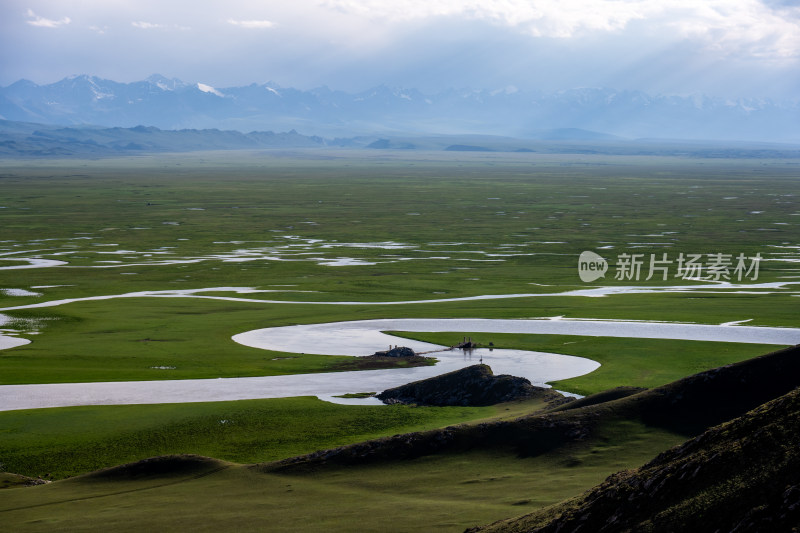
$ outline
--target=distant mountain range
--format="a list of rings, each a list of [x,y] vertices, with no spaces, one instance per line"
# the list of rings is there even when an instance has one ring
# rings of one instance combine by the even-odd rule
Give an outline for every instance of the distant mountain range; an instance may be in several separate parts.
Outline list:
[[[168,130],[216,128],[243,132],[296,130],[304,134],[331,137],[373,135],[479,134],[541,139],[556,132],[605,132],[584,140],[619,137],[630,138],[745,140],[777,142],[800,142],[800,102],[779,102],[761,99],[727,100],[701,96],[655,96],[636,91],[617,91],[601,88],[581,88],[552,93],[512,90],[451,90],[429,95],[413,89],[400,89],[381,86],[355,95],[322,87],[305,91],[269,83],[219,89],[203,83],[191,84],[157,75],[132,83],[121,83],[81,74],[44,86],[23,79],[0,90],[0,118],[11,121],[64,125],[93,125],[111,127],[150,126]]]
[[[66,127],[0,120],[0,157],[59,157],[106,156],[163,152],[185,152],[211,150],[263,149],[286,148],[312,148],[324,146],[332,143],[319,137],[301,135],[295,131],[276,133],[269,131],[244,133],[236,131],[223,131],[216,129],[163,130],[153,127],[138,126],[131,128],[108,128],[89,126]],[[349,141],[342,140],[339,145]]]
[[[0,120],[0,158],[83,157],[100,157],[170,152],[185,152],[215,150],[286,150],[328,148],[383,150],[465,152],[500,152],[611,155],[649,155],[712,158],[783,158],[800,159],[800,146],[773,143],[686,141],[627,140],[580,129],[547,130],[539,133],[538,137],[525,139],[486,135],[411,135],[379,137],[375,135],[332,138],[303,135],[293,130],[287,132],[257,131],[246,133],[234,130],[200,129],[164,130],[151,126],[136,126],[131,128],[91,126],[64,126]]]

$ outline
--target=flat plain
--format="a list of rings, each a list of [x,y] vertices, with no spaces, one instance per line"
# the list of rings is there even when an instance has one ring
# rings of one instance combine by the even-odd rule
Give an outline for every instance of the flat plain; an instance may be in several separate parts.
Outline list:
[[[89,160],[2,160],[0,170],[0,327],[34,342],[0,352],[0,384],[146,380],[278,375],[342,370],[350,357],[274,352],[237,345],[230,336],[262,327],[387,317],[593,318],[796,327],[800,306],[799,160],[791,159],[620,156],[597,154],[469,153],[333,150],[221,152]],[[41,487],[5,489],[1,514],[20,529],[91,528],[99,523],[165,525],[166,515],[187,527],[227,523],[247,528],[267,519],[276,530],[344,530],[356,520],[372,531],[391,520],[403,530],[453,530],[526,512],[580,493],[618,469],[635,467],[686,436],[618,419],[584,443],[523,460],[507,450],[488,450],[288,477],[235,466],[165,484],[162,480],[102,481],[77,477]],[[0,460],[4,471],[55,480],[161,454],[199,454],[238,464],[260,463],[381,436],[521,415],[544,407],[528,403],[476,408],[332,405],[310,397],[221,403],[84,407],[0,412]],[[559,389],[587,395],[618,386],[655,387],[693,373],[766,353],[777,346],[684,341],[440,332],[402,335],[450,345],[466,334],[496,346],[578,355],[602,362],[597,372],[553,384]],[[621,253],[677,259],[680,253],[761,256],[757,279],[698,281],[677,278],[673,261],[668,278],[637,279],[615,279],[614,266]],[[612,267],[604,278],[586,284],[578,277],[578,255],[588,249],[604,256]],[[188,509],[216,500],[222,487],[230,496],[213,519],[193,515]],[[568,293],[610,286],[620,291],[602,296]],[[533,295],[500,299],[463,299],[480,295]],[[66,503],[81,500],[79,514]]]

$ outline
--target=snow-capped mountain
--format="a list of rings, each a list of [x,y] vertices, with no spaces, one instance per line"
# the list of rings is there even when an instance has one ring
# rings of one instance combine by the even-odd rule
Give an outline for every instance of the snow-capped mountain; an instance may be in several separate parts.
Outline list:
[[[126,127],[145,125],[165,129],[214,128],[244,131],[296,129],[306,134],[332,136],[380,133],[449,134],[487,134],[535,138],[540,131],[572,128],[602,132],[628,138],[725,139],[800,142],[800,103],[763,100],[726,100],[699,95],[683,96],[656,96],[637,91],[618,91],[602,88],[579,88],[549,94],[514,89],[488,90],[453,89],[434,94],[424,94],[417,90],[380,86],[354,95],[321,87],[307,92],[270,83],[233,87],[215,87],[204,82],[189,83],[156,75],[134,83],[121,83],[85,75],[70,77],[49,85],[38,85],[24,79],[0,90],[0,119],[65,125],[86,124]]]

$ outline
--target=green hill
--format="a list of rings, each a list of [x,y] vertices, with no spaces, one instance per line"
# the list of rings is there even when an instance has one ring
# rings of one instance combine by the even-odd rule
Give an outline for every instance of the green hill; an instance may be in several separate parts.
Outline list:
[[[662,454],[638,469],[615,473],[602,483],[579,497],[525,516],[469,530],[473,532],[535,532],[540,533],[582,531],[604,532],[609,531],[663,532],[670,531],[797,531],[800,520],[800,454],[797,444],[800,440],[800,388],[749,412],[745,415],[710,429],[699,436]]]

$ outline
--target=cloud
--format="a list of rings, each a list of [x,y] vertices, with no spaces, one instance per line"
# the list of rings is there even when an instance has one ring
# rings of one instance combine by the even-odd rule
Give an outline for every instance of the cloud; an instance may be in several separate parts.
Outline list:
[[[800,0],[511,0],[294,0],[290,2],[237,0],[191,2],[187,0],[83,0],[67,3],[62,0],[0,0],[0,85],[26,77],[42,84],[74,73],[88,73],[121,81],[136,81],[157,71],[192,82],[199,80],[220,88],[270,80],[285,86],[304,88],[326,85],[336,89],[359,91],[381,84],[418,88],[428,92],[465,87],[495,89],[512,85],[524,90],[554,91],[584,86],[599,86],[671,94],[704,93],[723,96],[741,95],[796,99],[800,91]],[[62,31],[30,29],[34,25],[53,28],[62,23]],[[59,19],[68,13],[73,20],[67,29]],[[281,50],[277,53],[257,53],[253,50]],[[53,21],[37,16],[45,12]]]
[[[275,25],[272,21],[266,20],[240,20],[228,19],[228,23],[232,25],[238,26],[249,29],[264,29],[271,28]]]
[[[408,0],[402,3],[379,0],[326,0],[322,5],[329,10],[346,17],[359,17],[387,27],[403,24],[417,24],[427,20],[456,19],[480,21],[512,29],[536,38],[570,39],[624,33],[633,25],[646,27],[652,35],[674,33],[675,39],[692,41],[710,51],[733,56],[780,59],[800,56],[800,0],[675,0],[546,0],[534,2],[527,0]]]
[[[68,17],[64,17],[59,20],[54,20],[41,17],[37,15],[30,9],[28,9],[26,14],[31,20],[25,21],[30,25],[38,27],[55,28],[65,25],[69,24],[72,20]]]
[[[487,21],[506,26],[514,27],[536,36],[567,38],[587,30],[618,31],[632,21],[647,17],[659,4],[651,0],[636,1],[626,0],[607,0],[600,2],[593,0],[543,0],[536,2],[525,0],[410,0],[400,3],[377,0],[328,0],[322,5],[343,14],[359,16],[377,20],[397,22],[436,18],[455,17]]]
[[[771,9],[759,0],[738,0],[730,4],[720,0],[715,0],[706,4],[695,4],[694,16],[670,21],[666,24],[676,29],[678,34],[686,38],[702,43],[705,49],[720,57],[751,59],[780,60],[800,58],[800,17],[786,17],[786,12],[780,13]]]
[[[157,23],[152,23],[144,21],[135,21],[130,24],[137,28],[146,30],[155,29],[173,29],[183,31],[191,30],[191,27],[178,24],[168,25]]]
[[[133,21],[135,22],[131,22],[131,25],[137,28],[144,29],[150,29],[159,28],[163,27],[163,26],[159,24],[142,21]]]

